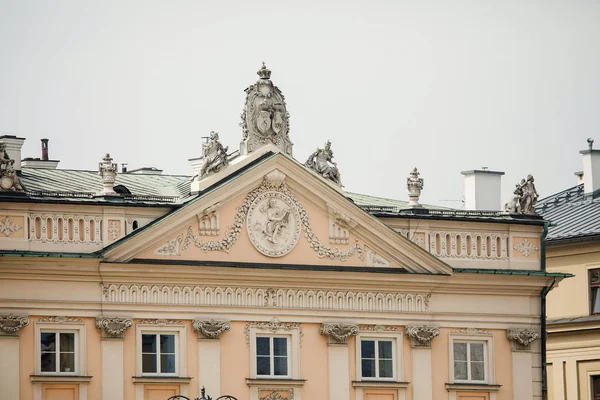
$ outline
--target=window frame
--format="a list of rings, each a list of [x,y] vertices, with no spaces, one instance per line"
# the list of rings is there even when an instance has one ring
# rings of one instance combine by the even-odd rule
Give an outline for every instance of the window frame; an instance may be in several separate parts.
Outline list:
[[[599,315],[600,311],[594,313],[594,305],[595,299],[594,294],[595,288],[600,289],[600,268],[589,268],[587,272],[588,272],[588,283],[589,305],[589,315]],[[598,272],[599,276],[599,280],[596,284],[592,282],[592,274]]]
[[[491,335],[450,335],[449,340],[449,383],[470,384],[494,384],[495,382],[494,364],[493,353],[493,337]],[[484,347],[483,351],[484,365],[484,380],[474,380],[470,379],[470,361],[467,355],[467,375],[468,379],[464,380],[455,378],[454,363],[454,343],[482,343]],[[470,354],[469,345],[467,345],[467,354]]]
[[[270,379],[291,379],[291,361],[290,357],[291,349],[291,335],[279,334],[273,334],[269,335],[263,334],[257,334],[255,337],[255,345],[258,338],[268,338],[270,346],[269,350],[269,358],[270,368],[271,374],[267,375],[262,374],[258,374],[258,370],[255,375],[259,378]],[[276,338],[286,338],[286,353],[287,375],[275,375],[275,368],[274,339]],[[259,355],[257,353],[254,360],[256,369]]]
[[[143,342],[142,345],[142,376],[176,376],[177,370],[178,353],[177,349],[178,345],[177,335],[176,333],[164,332],[157,333],[151,332],[142,332],[140,337],[143,341],[143,335],[151,335],[155,337],[156,343],[156,353],[143,353]],[[161,357],[163,354],[160,349],[160,336],[173,336],[174,340],[174,344],[175,372],[161,372]],[[154,354],[156,357],[156,372],[143,372],[143,354]]]
[[[35,375],[56,376],[86,376],[86,349],[85,326],[83,322],[67,323],[57,323],[53,322],[37,321],[35,324],[35,342],[34,346],[35,358],[35,363],[34,367]],[[42,353],[41,344],[41,333],[74,333],[74,366],[73,371],[66,372],[56,371],[42,371],[41,366],[41,357]],[[59,363],[60,355],[55,362]],[[58,351],[58,343],[56,348]]]
[[[355,340],[356,370],[356,381],[402,382],[404,380],[403,361],[403,349],[402,332],[396,331],[391,332],[361,332],[357,335]],[[362,363],[361,344],[363,340],[386,341],[392,341],[392,348],[393,372],[392,377],[362,377]],[[375,369],[378,371],[378,364]]]
[[[279,330],[277,333],[267,329],[263,329],[253,326],[249,328],[248,341],[250,353],[250,373],[251,379],[256,379],[275,380],[279,379],[283,380],[300,379],[300,329],[296,328],[288,330]],[[256,337],[284,337],[288,338],[287,344],[288,356],[288,375],[257,375],[257,360]]]
[[[159,326],[151,324],[136,324],[136,375],[140,377],[186,377],[186,327],[184,324],[180,325],[166,326]],[[142,351],[142,334],[166,335],[170,334],[174,335],[175,343],[175,372],[171,373],[164,373],[160,372],[160,364],[157,359],[157,372],[143,372]],[[161,353],[157,352],[157,356]]]

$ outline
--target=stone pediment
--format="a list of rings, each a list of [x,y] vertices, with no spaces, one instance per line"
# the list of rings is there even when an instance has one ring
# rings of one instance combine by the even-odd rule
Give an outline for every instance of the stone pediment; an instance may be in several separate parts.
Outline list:
[[[323,180],[313,175],[295,160],[278,153],[224,181],[212,190],[140,231],[104,251],[106,261],[123,262],[200,263],[208,265],[267,264],[325,268],[329,266],[396,269],[401,272],[436,273],[451,274],[449,266],[400,235],[358,207]]]

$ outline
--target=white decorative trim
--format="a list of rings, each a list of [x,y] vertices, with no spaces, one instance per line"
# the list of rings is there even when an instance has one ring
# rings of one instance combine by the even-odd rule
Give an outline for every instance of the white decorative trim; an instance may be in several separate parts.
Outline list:
[[[179,320],[163,319],[145,319],[137,322],[136,325],[151,325],[164,327],[165,326],[185,326],[184,322]]]
[[[103,233],[101,227],[103,219],[102,216],[98,216],[66,214],[29,214],[29,241],[45,243],[49,242],[56,243],[83,244],[103,244]],[[48,219],[52,228],[48,232]],[[61,234],[59,236],[59,226],[62,226]],[[79,230],[81,225],[82,231]]]
[[[356,324],[338,323],[322,323],[320,329],[320,334],[327,336],[329,340],[329,344],[347,344],[350,336],[355,336],[359,334],[359,328]]]
[[[29,324],[29,317],[25,315],[17,315],[9,314],[7,315],[0,315],[0,336],[18,336],[19,330]]]
[[[294,396],[293,393],[294,393],[293,389],[274,389],[268,388],[270,389],[259,389],[259,392],[264,391],[272,391],[268,395],[260,397],[259,400],[293,400]],[[287,392],[288,396],[284,397],[278,393],[282,391]]]
[[[218,321],[211,319],[209,320],[193,320],[192,326],[194,330],[198,331],[200,337],[211,339],[219,339],[220,334],[225,331],[229,331],[231,328],[231,323],[228,321]]]
[[[50,316],[46,317],[43,317],[36,322],[43,323],[50,323],[71,324],[82,324],[84,323],[82,319],[73,317],[61,316]]]
[[[492,336],[491,332],[487,330],[474,328],[463,328],[459,329],[455,329],[450,332],[452,334],[466,335],[473,336],[479,335],[482,336]]]
[[[97,316],[95,326],[103,332],[103,338],[118,338],[122,339],[124,335],[125,330],[133,326],[133,322],[131,318],[113,317],[109,317]]]
[[[217,203],[203,210],[201,213],[197,214],[198,224],[198,229],[199,235],[214,236],[218,236],[220,231],[220,214],[218,210],[220,206],[220,203]]]
[[[280,331],[287,331],[298,330],[299,334],[300,342],[303,337],[303,332],[301,323],[285,323],[280,321],[277,317],[273,317],[269,322],[246,322],[244,330],[244,334],[246,343],[248,346],[250,343],[250,332],[252,328],[260,330],[267,331],[271,333],[276,333]]]
[[[430,252],[434,255],[441,258],[478,259],[501,260],[509,260],[509,255],[507,242],[508,234],[502,234],[475,232],[436,231],[429,232]],[[497,244],[499,238],[500,244],[499,250]],[[446,240],[449,239],[449,248]],[[488,250],[488,240],[490,245]],[[439,239],[439,247],[437,243]]]
[[[539,250],[539,248],[532,243],[527,239],[525,239],[518,244],[514,246],[514,249],[518,251],[520,253],[525,257],[527,257],[532,253]]]
[[[332,205],[327,204],[329,215],[329,238],[331,244],[348,244],[350,230],[356,227],[359,224],[349,216],[336,210]]]
[[[120,231],[121,231],[120,227],[119,220],[109,220],[109,225],[107,229],[107,231],[110,235],[112,240],[115,240],[120,237]]]
[[[366,332],[375,332],[379,333],[386,332],[398,332],[397,328],[392,326],[378,325],[358,325],[359,329],[361,333]]]
[[[166,242],[166,243],[154,250],[154,254],[160,255],[164,255],[177,256],[181,255],[180,248],[181,243],[183,240],[183,235],[179,235],[179,236]]]
[[[7,237],[11,235],[12,233],[16,232],[22,228],[23,227],[15,223],[7,216],[6,216],[4,220],[0,220],[0,233],[4,234]]]
[[[235,287],[170,286],[145,285],[129,284],[102,284],[103,300],[108,303],[119,304],[160,304],[206,306],[253,307],[332,310],[375,312],[429,312],[431,293],[422,293],[331,291],[319,289],[286,289]]]
[[[440,335],[440,331],[439,327],[427,326],[406,326],[406,336],[411,337],[411,343],[413,347],[431,347],[431,341],[436,337]]]

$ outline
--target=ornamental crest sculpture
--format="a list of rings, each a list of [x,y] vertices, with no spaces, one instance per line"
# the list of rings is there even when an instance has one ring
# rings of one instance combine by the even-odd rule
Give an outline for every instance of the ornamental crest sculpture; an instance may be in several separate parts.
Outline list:
[[[332,181],[341,187],[341,177],[336,162],[333,161],[333,152],[331,149],[331,142],[328,140],[323,149],[317,147],[316,151],[311,154],[304,165],[313,170],[323,177]]]
[[[424,186],[424,179],[419,177],[420,174],[415,167],[407,179],[407,187],[409,195],[409,200],[408,207],[410,208],[423,207],[419,203],[419,198],[422,190]]]
[[[0,192],[5,191],[23,191],[24,189],[16,172],[14,168],[14,160],[10,158],[6,151],[6,147],[4,143],[0,143]]]
[[[294,248],[298,241],[300,236],[300,218],[298,210],[293,201],[283,193],[275,191],[268,191],[258,196],[249,207],[247,219],[247,228],[249,237],[251,242],[258,251],[267,256],[272,257],[280,257],[288,253]]]
[[[203,162],[200,172],[200,178],[201,178],[211,173],[217,172],[222,168],[228,166],[228,160],[227,155],[228,147],[223,147],[219,140],[219,136],[218,132],[211,131],[207,142],[202,144]]]
[[[99,196],[106,195],[116,195],[116,192],[114,190],[114,185],[116,180],[118,165],[112,162],[113,159],[108,152],[105,156],[102,162],[99,162],[99,170],[98,174],[101,176],[102,180],[103,190],[97,193]]]
[[[532,175],[528,175],[526,179],[522,179],[520,183],[515,186],[514,194],[508,203],[505,204],[505,212],[523,214],[536,215],[534,207],[539,197],[534,183],[534,179]]]
[[[242,140],[240,144],[240,155],[246,155],[269,143],[276,145],[285,153],[291,156],[293,144],[289,137],[289,115],[287,111],[284,97],[280,90],[270,80],[271,72],[264,63],[258,72],[259,78],[256,84],[249,86],[245,91],[247,95],[245,105],[242,113],[240,125],[243,132]]]

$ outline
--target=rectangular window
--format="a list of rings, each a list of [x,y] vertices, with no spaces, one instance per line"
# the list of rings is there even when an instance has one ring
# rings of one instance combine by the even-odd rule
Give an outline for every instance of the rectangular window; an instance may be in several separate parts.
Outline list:
[[[453,341],[454,377],[455,381],[474,382],[486,382],[486,359],[486,351],[484,342],[473,342]]]
[[[590,314],[600,314],[600,269],[594,269],[589,271],[590,298]]]
[[[76,357],[75,346],[75,332],[40,332],[40,360],[41,372],[68,373],[75,373],[75,361]]]
[[[363,339],[361,342],[361,373],[363,378],[381,378],[390,379],[394,377],[394,372],[393,345],[392,340],[372,339]]]
[[[176,374],[176,345],[175,334],[142,334],[142,373],[155,374]]]
[[[288,338],[286,337],[278,337],[256,336],[256,372],[258,376],[267,376],[284,377],[289,375]]]

